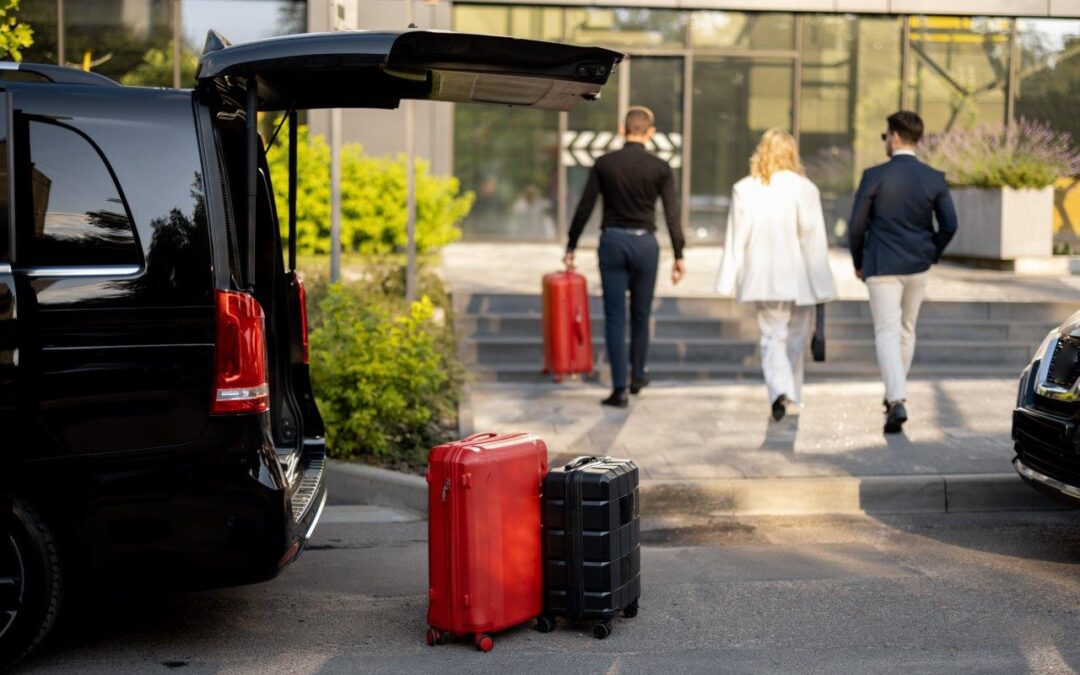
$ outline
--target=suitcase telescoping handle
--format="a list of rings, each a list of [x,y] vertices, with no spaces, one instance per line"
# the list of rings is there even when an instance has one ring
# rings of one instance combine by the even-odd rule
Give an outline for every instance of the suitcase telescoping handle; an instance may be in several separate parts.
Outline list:
[[[564,470],[567,471],[571,471],[586,465],[607,458],[596,456],[582,456],[575,459],[571,462],[565,465]]]
[[[476,433],[460,441],[462,443],[469,443],[492,438],[497,437],[499,434],[496,432],[479,432],[481,433]]]

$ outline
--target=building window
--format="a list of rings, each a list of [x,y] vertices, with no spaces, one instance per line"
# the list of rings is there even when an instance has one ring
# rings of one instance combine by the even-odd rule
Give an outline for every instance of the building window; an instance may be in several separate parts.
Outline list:
[[[795,46],[795,20],[793,15],[774,13],[753,14],[737,12],[709,11],[701,11],[692,13],[691,24],[691,40],[695,49],[725,48],[733,48],[759,50],[792,50]]]
[[[808,176],[821,191],[830,239],[833,243],[845,242],[853,193],[863,170],[885,160],[880,134],[885,128],[885,118],[899,108],[902,49],[902,26],[898,18],[855,17],[850,15],[816,15],[803,18],[802,59],[799,110],[800,150]]]
[[[723,241],[731,190],[735,182],[749,173],[749,159],[762,134],[771,127],[792,130],[792,102],[794,62],[786,59],[741,57],[697,57],[693,66],[693,117],[690,177],[690,239]]]
[[[1006,101],[1012,21],[1007,19],[989,18],[919,16],[909,18],[911,59],[907,84],[909,106],[923,117],[928,132],[946,131],[955,128],[969,128],[989,123],[1003,124],[1006,120]]]
[[[1076,113],[1076,92],[1080,90],[1080,20],[1029,20],[1018,20],[1019,60],[1014,88],[1015,96],[1015,112],[1017,116],[1046,123],[1058,130],[1069,132],[1075,144],[1080,143],[1080,117]],[[1080,251],[1080,181],[1075,177],[1066,177],[1059,180],[1056,187],[1054,221],[1055,243],[1072,251]]]
[[[465,190],[475,193],[475,202],[464,226],[465,237],[496,238],[520,240],[550,240],[556,237],[556,226],[558,139],[558,113],[516,108],[462,105],[455,108],[455,173]]]
[[[70,128],[49,122],[32,120],[20,127],[29,135],[29,155],[19,159],[20,194],[30,194],[31,213],[23,213],[20,220],[21,239],[27,243],[19,247],[20,264],[33,267],[50,266],[84,266],[141,264],[141,256],[130,217],[119,190],[103,158],[86,137]]]
[[[503,35],[536,40],[559,41],[563,39],[563,12],[562,8],[517,6],[511,7],[491,5],[463,5],[454,7],[454,29],[461,32]]]
[[[607,47],[658,48],[675,48],[686,46],[688,17],[686,12],[671,10],[617,8],[566,9],[566,41],[580,44],[593,44]]]

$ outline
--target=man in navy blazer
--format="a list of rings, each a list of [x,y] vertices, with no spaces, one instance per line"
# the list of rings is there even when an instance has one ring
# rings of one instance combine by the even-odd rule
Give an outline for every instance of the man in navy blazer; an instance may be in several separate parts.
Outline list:
[[[929,268],[938,261],[957,228],[957,217],[944,174],[918,160],[914,149],[923,135],[924,125],[918,113],[901,111],[887,117],[888,131],[882,135],[890,161],[865,170],[855,197],[850,224],[850,247],[857,276],[867,282],[874,325],[876,352],[885,385],[886,433],[899,433],[908,417],[905,407],[907,376],[914,356],[916,322],[926,290]]]

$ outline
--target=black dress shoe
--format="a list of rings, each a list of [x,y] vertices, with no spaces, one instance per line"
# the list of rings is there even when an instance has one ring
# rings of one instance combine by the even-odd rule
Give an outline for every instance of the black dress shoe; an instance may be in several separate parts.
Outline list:
[[[610,406],[618,408],[627,408],[629,400],[626,389],[614,389],[611,395],[601,401],[602,405]]]
[[[884,428],[884,432],[888,434],[895,434],[902,432],[902,425],[907,421],[908,417],[903,401],[896,401],[889,404]]]
[[[781,394],[772,404],[771,413],[774,420],[779,421],[783,419],[787,412],[787,407],[790,401],[786,395]]]
[[[650,384],[650,380],[646,379],[640,380],[632,380],[630,386],[630,394],[637,395],[644,388]]]

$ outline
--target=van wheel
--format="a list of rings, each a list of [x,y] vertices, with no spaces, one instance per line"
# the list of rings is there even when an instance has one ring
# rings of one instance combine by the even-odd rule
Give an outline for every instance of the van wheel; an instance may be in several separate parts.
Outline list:
[[[59,555],[56,543],[50,530],[35,510],[16,501],[6,527],[0,527],[0,670],[5,669],[27,655],[43,641],[53,627],[60,609],[63,592],[63,580]]]

